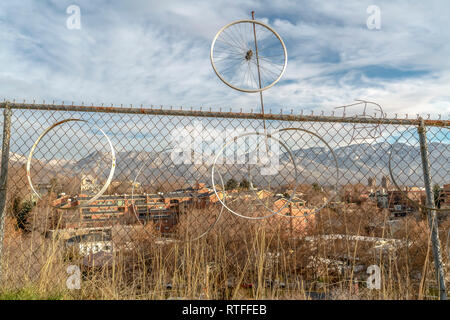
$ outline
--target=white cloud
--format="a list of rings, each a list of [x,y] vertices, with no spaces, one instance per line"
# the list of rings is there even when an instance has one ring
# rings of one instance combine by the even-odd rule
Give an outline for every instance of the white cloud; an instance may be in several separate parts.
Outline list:
[[[8,98],[60,100],[90,103],[141,104],[200,106],[259,110],[259,98],[257,94],[245,94],[234,91],[221,83],[212,70],[209,59],[210,42],[220,27],[233,20],[248,18],[253,7],[259,20],[267,20],[284,39],[288,49],[289,62],[284,81],[264,93],[266,108],[275,110],[281,107],[299,112],[300,108],[331,111],[334,107],[361,98],[380,102],[388,113],[441,113],[446,117],[450,110],[449,87],[450,71],[450,34],[446,31],[450,14],[449,5],[445,0],[419,3],[379,1],[375,2],[381,9],[381,30],[371,31],[366,28],[367,8],[371,1],[322,2],[272,1],[257,2],[253,1],[132,1],[112,3],[108,1],[77,1],[81,9],[82,30],[67,30],[66,25],[68,1],[30,1],[4,2],[0,6],[0,20],[2,48],[0,52],[0,84],[2,96]],[[361,70],[369,66],[378,66],[406,71],[425,71],[419,75],[401,78],[368,78]]]

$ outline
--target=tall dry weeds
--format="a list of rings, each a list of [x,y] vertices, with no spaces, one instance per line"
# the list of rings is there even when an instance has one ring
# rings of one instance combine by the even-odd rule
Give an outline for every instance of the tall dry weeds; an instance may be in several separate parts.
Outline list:
[[[154,224],[111,225],[115,251],[103,265],[89,265],[83,257],[67,258],[63,239],[46,235],[49,228],[61,228],[65,216],[58,216],[58,221],[45,207],[35,207],[30,218],[30,226],[27,232],[15,228],[12,218],[7,218],[4,248],[2,288],[17,288],[33,286],[44,292],[58,289],[65,292],[65,298],[82,299],[286,299],[308,299],[312,292],[331,299],[420,299],[429,298],[435,283],[429,248],[429,234],[426,221],[411,217],[398,219],[395,228],[391,226],[386,212],[369,205],[347,205],[335,209],[325,208],[301,230],[289,230],[289,224],[278,224],[270,219],[259,221],[245,220],[224,211],[216,226],[207,235],[196,241],[170,241],[156,232]],[[203,209],[194,209],[191,217],[181,216],[177,233],[178,240],[185,234],[195,235],[205,230],[205,226],[190,231],[196,221],[214,222],[220,208],[211,207]],[[81,290],[67,290],[65,283],[68,276],[65,269],[72,264],[79,265],[83,272]],[[382,272],[381,290],[368,290],[365,283],[367,266],[377,264]],[[323,235],[345,235],[399,239],[398,245],[340,238],[332,239]],[[441,223],[441,236],[448,230],[448,220]],[[50,217],[52,223],[44,222]]]

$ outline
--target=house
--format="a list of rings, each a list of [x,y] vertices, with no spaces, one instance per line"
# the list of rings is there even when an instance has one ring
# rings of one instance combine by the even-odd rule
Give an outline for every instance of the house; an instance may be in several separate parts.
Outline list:
[[[384,188],[382,188],[378,190],[372,193],[371,192],[370,198],[374,201],[375,201],[378,207],[382,209],[387,209],[389,206],[389,199],[388,194]]]
[[[91,175],[83,175],[81,179],[80,188],[80,192],[82,193],[93,194],[98,193],[101,188],[101,186],[97,183],[97,179]]]
[[[450,184],[445,184],[441,190],[440,199],[440,204],[442,209],[450,209]]]
[[[348,184],[343,186],[341,191],[342,193],[341,197],[345,202],[350,203],[357,203],[359,204],[363,202],[368,200],[370,195],[373,191],[374,190],[360,183],[356,183],[358,184]]]
[[[404,216],[411,213],[418,211],[419,207],[414,203],[418,203],[424,205],[426,201],[426,195],[424,190],[420,188],[416,187],[404,187],[403,191],[397,190],[388,190],[388,206],[389,210],[395,217]]]
[[[306,232],[306,228],[310,225],[315,221],[315,215],[314,217],[315,208],[307,207],[305,201],[301,199],[295,197],[291,200],[284,198],[280,198],[275,201],[273,205],[273,210],[278,213],[269,219],[275,219],[279,220],[276,223],[281,225],[283,229],[293,234],[302,234]]]
[[[274,195],[273,192],[272,192],[264,189],[260,189],[262,190],[256,191],[257,198],[258,197],[260,199],[266,199],[272,197]]]

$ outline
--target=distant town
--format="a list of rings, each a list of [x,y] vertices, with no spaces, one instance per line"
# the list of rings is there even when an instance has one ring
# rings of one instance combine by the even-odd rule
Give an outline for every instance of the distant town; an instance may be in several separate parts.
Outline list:
[[[281,187],[276,190],[269,190],[262,188],[251,188],[247,180],[238,182],[233,179],[228,180],[224,191],[221,187],[215,186],[222,201],[225,195],[226,203],[232,203],[237,200],[249,204],[256,201],[265,201],[271,208],[282,216],[301,216],[313,213],[325,202],[330,208],[337,208],[346,204],[360,205],[364,203],[369,203],[378,208],[388,210],[391,218],[404,217],[419,212],[420,208],[412,200],[421,205],[425,205],[426,194],[424,189],[419,187],[406,187],[401,191],[391,184],[388,176],[383,176],[378,185],[375,177],[369,178],[366,184],[359,183],[342,186],[337,196],[327,202],[331,192],[315,184],[311,185],[304,185],[295,192],[287,187]],[[221,205],[212,187],[197,181],[193,186],[167,192],[130,194],[117,194],[102,195],[91,204],[72,210],[65,210],[66,214],[74,211],[61,227],[65,229],[80,229],[109,227],[112,223],[125,224],[145,224],[150,220],[162,236],[170,236],[178,222],[181,215],[188,214],[190,209],[205,209]],[[79,206],[92,198],[99,188],[94,177],[86,176],[81,179],[80,193],[75,195],[67,195],[61,192],[52,202],[52,206],[62,210]],[[446,184],[437,191],[436,206],[440,208],[450,208],[450,184]],[[48,183],[38,185],[40,193],[50,192],[52,185]],[[302,228],[305,224],[299,224],[298,228]],[[314,194],[321,195],[314,198]]]

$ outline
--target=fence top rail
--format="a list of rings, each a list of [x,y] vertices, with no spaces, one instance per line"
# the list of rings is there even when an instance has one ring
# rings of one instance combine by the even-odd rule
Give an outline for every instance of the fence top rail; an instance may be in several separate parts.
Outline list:
[[[410,125],[419,126],[422,118],[417,115],[417,118],[381,118],[357,116],[335,116],[315,115],[292,114],[292,110],[290,114],[273,114],[271,113],[263,115],[260,113],[236,112],[228,111],[207,111],[190,109],[186,110],[182,108],[178,109],[165,109],[161,106],[148,108],[138,107],[93,106],[56,104],[34,103],[30,104],[4,101],[6,102],[0,102],[0,108],[22,109],[31,110],[54,111],[90,112],[99,113],[133,114],[156,115],[177,116],[196,117],[221,118],[252,119],[307,122],[326,122],[349,123],[381,124],[402,125]],[[450,127],[450,120],[443,120],[423,119],[425,126],[444,127]]]

